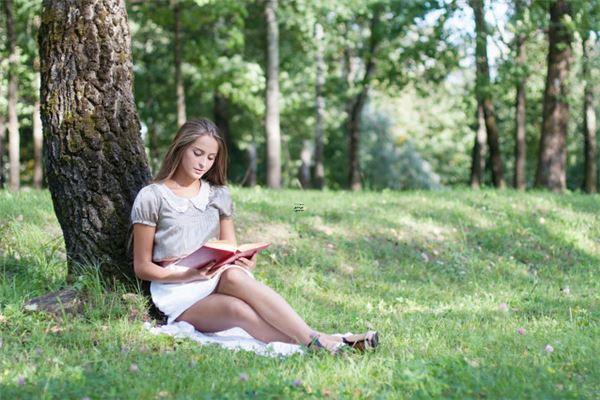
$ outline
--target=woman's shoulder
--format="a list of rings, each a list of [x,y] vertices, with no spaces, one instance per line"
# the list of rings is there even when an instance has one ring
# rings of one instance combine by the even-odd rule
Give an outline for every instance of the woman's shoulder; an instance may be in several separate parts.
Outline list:
[[[209,184],[210,188],[210,192],[209,197],[230,197],[230,192],[229,188],[226,184],[224,185],[219,185],[211,183]]]
[[[136,201],[140,201],[145,202],[158,200],[160,197],[160,192],[158,188],[158,183],[150,183],[140,189],[136,196]]]

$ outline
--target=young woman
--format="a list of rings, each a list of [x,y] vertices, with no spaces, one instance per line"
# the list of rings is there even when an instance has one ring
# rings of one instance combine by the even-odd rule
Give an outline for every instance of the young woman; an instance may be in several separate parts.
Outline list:
[[[317,332],[309,327],[283,298],[269,287],[256,280],[251,271],[256,267],[256,253],[251,259],[243,258],[209,273],[207,268],[199,270],[173,265],[176,260],[190,253],[211,239],[223,240],[237,245],[233,221],[234,207],[226,183],[227,149],[214,124],[206,119],[188,121],[181,126],[168,150],[161,168],[153,182],[141,189],[136,198],[131,213],[131,221],[133,225],[134,269],[139,279],[151,281],[150,290],[153,302],[168,318],[167,323],[186,321],[202,332],[214,332],[240,326],[256,339],[266,342],[278,341],[323,348],[335,354],[344,344],[360,350],[378,345],[378,336],[374,331],[342,338]]]

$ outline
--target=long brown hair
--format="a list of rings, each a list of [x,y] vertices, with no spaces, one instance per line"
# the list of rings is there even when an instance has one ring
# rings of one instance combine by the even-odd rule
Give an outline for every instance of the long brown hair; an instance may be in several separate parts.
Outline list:
[[[161,182],[172,177],[179,165],[182,159],[184,151],[200,136],[207,135],[214,138],[218,144],[218,150],[214,164],[206,173],[202,178],[206,180],[212,185],[225,185],[227,182],[227,175],[228,153],[226,145],[217,128],[213,122],[205,118],[186,121],[179,129],[166,154],[161,167],[159,171],[152,182]]]

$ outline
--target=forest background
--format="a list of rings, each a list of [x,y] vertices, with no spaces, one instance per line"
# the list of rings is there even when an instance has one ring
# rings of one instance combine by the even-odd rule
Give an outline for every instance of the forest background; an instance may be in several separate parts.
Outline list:
[[[501,159],[503,184],[515,186],[518,155],[522,151],[523,187],[541,186],[563,190],[536,178],[540,168],[540,144],[544,117],[544,100],[551,46],[569,52],[560,100],[568,107],[565,129],[557,128],[566,141],[565,187],[572,190],[586,189],[586,153],[597,172],[595,115],[598,111],[596,82],[599,78],[598,1],[498,0],[486,1],[290,1],[286,2],[183,0],[126,1],[135,77],[134,94],[152,172],[156,172],[159,162],[178,127],[186,118],[205,116],[215,121],[228,140],[231,158],[229,178],[234,184],[303,187],[394,189],[433,188],[460,185],[502,185],[494,176],[493,152]],[[2,40],[0,90],[0,184],[44,186],[41,164],[41,132],[39,92],[39,61],[37,35],[41,20],[41,0],[4,0],[0,28]],[[498,149],[485,138],[486,119],[478,118],[478,108],[486,97],[492,102]],[[564,7],[556,25],[565,32],[562,39],[550,36],[552,7]],[[489,83],[475,64],[477,50],[489,66]],[[523,96],[524,118],[518,124],[518,93]],[[485,24],[476,25],[477,11],[485,16]],[[479,176],[473,176],[475,163],[482,167]],[[592,154],[586,146],[586,137],[593,141]],[[524,140],[518,141],[519,124],[524,133]],[[10,170],[18,170],[18,177],[9,178]],[[280,174],[269,181],[274,167]],[[275,22],[269,25],[269,7]],[[270,153],[278,162],[268,162]],[[596,183],[586,191],[596,191]],[[486,45],[477,48],[478,39]],[[278,100],[269,104],[269,96]]]

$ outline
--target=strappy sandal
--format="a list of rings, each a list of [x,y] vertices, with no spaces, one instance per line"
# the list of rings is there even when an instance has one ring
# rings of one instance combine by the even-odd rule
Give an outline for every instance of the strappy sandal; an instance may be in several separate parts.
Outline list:
[[[353,348],[360,352],[364,352],[376,348],[379,344],[379,337],[377,331],[367,331],[366,333],[360,334],[355,334],[344,336],[342,338],[344,344]]]
[[[306,346],[309,350],[314,351],[316,350],[314,349],[323,349],[328,351],[332,355],[338,355],[340,354],[340,350],[343,348],[344,344],[343,342],[339,342],[332,351],[329,349],[321,343],[319,339],[320,335],[315,334],[311,334],[311,340]]]

